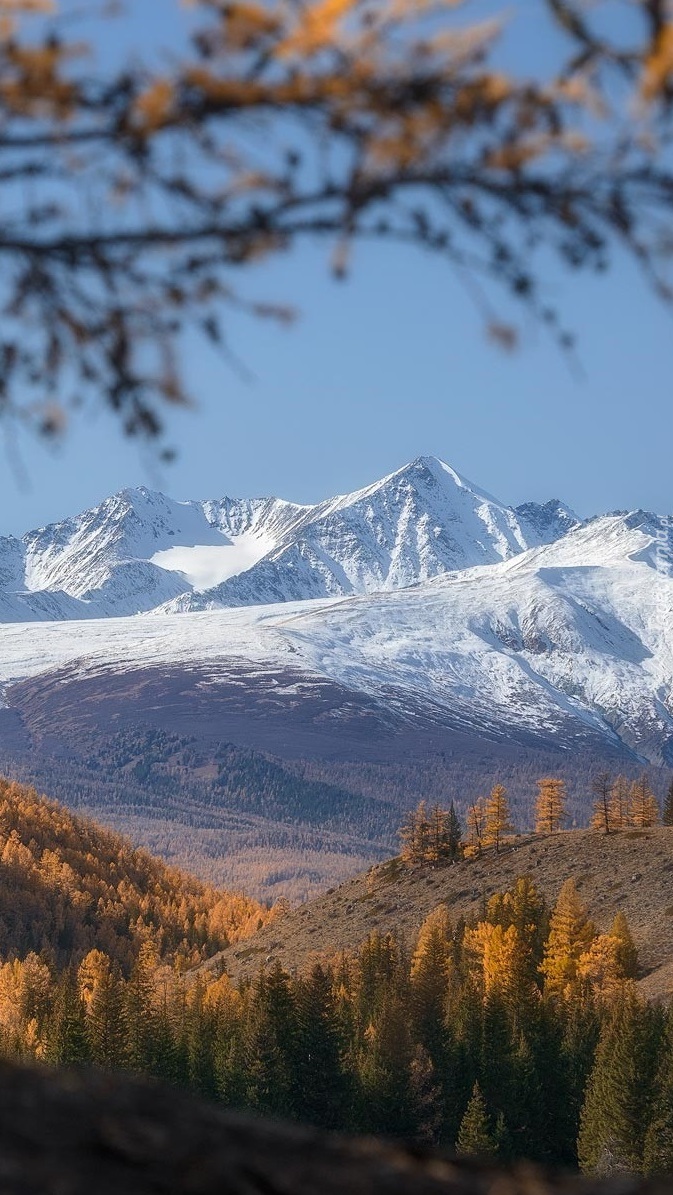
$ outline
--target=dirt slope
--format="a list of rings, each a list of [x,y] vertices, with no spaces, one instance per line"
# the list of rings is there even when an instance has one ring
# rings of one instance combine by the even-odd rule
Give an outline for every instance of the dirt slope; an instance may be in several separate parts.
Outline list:
[[[673,828],[658,827],[644,831],[624,831],[608,836],[587,830],[568,831],[551,836],[521,835],[498,855],[492,852],[439,869],[405,867],[398,859],[383,863],[315,900],[292,911],[242,944],[234,944],[205,966],[212,967],[221,959],[232,977],[252,976],[278,959],[290,972],[304,969],[309,962],[356,949],[372,930],[394,931],[410,944],[426,915],[440,903],[447,902],[455,918],[478,916],[486,898],[509,887],[517,877],[528,872],[549,901],[553,903],[563,882],[572,876],[600,931],[608,928],[617,911],[626,913],[639,953],[642,969],[641,989],[652,999],[673,995]]]

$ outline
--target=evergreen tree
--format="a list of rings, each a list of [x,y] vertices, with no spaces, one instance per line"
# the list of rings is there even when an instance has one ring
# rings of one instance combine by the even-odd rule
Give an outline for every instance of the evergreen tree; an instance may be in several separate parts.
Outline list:
[[[663,1043],[655,1085],[650,1120],[645,1139],[643,1170],[647,1175],[673,1175],[673,1005],[669,1010],[667,1028]]]
[[[348,1084],[342,1061],[345,1044],[341,1040],[332,983],[332,975],[316,964],[307,978],[298,982],[296,996],[296,1031],[292,1054],[293,1098],[295,1113],[300,1121],[329,1129],[344,1128],[349,1099]]]
[[[478,1082],[475,1082],[472,1094],[461,1122],[456,1143],[456,1151],[459,1155],[489,1158],[496,1156],[498,1149],[496,1138],[492,1131],[486,1103]]]
[[[663,816],[662,821],[665,826],[673,826],[673,780],[672,778],[668,788],[664,804]]]
[[[621,977],[627,979],[636,979],[639,971],[639,966],[637,950],[625,914],[620,911],[616,915],[609,935],[616,940],[617,946],[616,955]]]
[[[447,996],[447,987],[453,952],[452,929],[447,906],[443,904],[430,913],[421,927],[411,965],[410,980],[410,997],[412,1017],[416,1038],[429,1053],[434,1064],[441,1067],[445,1061],[444,1052],[446,1037],[444,1014]]]
[[[497,783],[492,789],[484,807],[484,821],[483,846],[493,845],[497,854],[501,845],[506,836],[514,832],[514,826],[512,822],[511,813],[507,796],[507,791],[503,785]]]
[[[448,813],[447,822],[447,839],[449,850],[449,857],[452,861],[460,858],[462,851],[462,828],[452,800]]]
[[[66,971],[61,977],[58,984],[54,1006],[47,1033],[46,1060],[53,1065],[66,1067],[80,1065],[90,1062],[91,1056],[86,1028],[84,1007],[80,998],[75,977],[71,971]]]
[[[592,793],[594,797],[593,812],[590,827],[608,835],[616,828],[613,824],[613,812],[612,803],[613,781],[609,772],[603,770],[592,779]]]
[[[639,1173],[643,1170],[645,1135],[650,1117],[657,1057],[661,1045],[662,1031],[660,1013],[639,998],[629,985],[620,993],[611,1015],[603,1027],[581,1114],[578,1147],[579,1162],[583,1172],[604,1176],[625,1172]]]
[[[566,817],[566,788],[565,783],[562,779],[547,777],[537,781],[538,793],[536,804],[536,833],[551,834],[561,829]]]

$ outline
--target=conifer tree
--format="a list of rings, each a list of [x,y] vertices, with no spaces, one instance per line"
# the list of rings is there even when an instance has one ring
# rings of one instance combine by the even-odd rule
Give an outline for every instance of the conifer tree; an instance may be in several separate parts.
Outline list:
[[[658,1011],[639,998],[632,986],[626,986],[617,999],[612,1014],[603,1027],[581,1114],[578,1142],[578,1156],[582,1172],[605,1176],[623,1172],[639,1173],[643,1170],[645,1135],[650,1117],[657,1060],[662,1038],[661,1018]]]
[[[643,1170],[647,1175],[673,1175],[673,1005],[669,1010],[667,1026],[663,1042],[655,1084],[650,1120],[645,1139]]]
[[[660,812],[657,800],[651,788],[648,776],[644,773],[639,779],[633,782],[631,789],[631,823],[634,827],[643,828],[648,828],[657,824],[660,819]]]
[[[496,1139],[491,1127],[490,1119],[485,1100],[477,1080],[475,1082],[472,1093],[460,1125],[456,1145],[456,1151],[459,1155],[486,1158],[494,1157],[498,1153]]]
[[[462,828],[452,800],[448,813],[446,834],[449,850],[449,857],[452,861],[460,858],[462,851]]]
[[[577,978],[580,958],[590,947],[595,935],[595,929],[588,916],[588,911],[580,899],[573,879],[568,879],[563,885],[550,919],[550,930],[545,949],[541,971],[544,977],[546,993],[561,996]]]
[[[484,844],[484,836],[486,824],[485,811],[485,801],[483,797],[479,797],[468,807],[466,817],[468,836],[468,842],[471,851],[476,854],[480,853]]]
[[[426,806],[426,802],[422,800],[415,810],[411,812],[407,821],[398,834],[402,841],[402,858],[407,862],[414,864],[428,862],[431,834],[431,825]]]
[[[78,992],[76,980],[70,971],[66,971],[61,977],[59,982],[47,1036],[46,1060],[53,1065],[66,1067],[82,1065],[90,1061],[91,1057],[86,1029],[84,1008]]]
[[[538,791],[536,806],[536,833],[551,834],[561,829],[566,817],[566,788],[565,783],[562,779],[547,777],[537,781]]]
[[[616,828],[613,824],[612,793],[613,789],[613,781],[609,772],[603,770],[592,779],[592,793],[594,797],[593,812],[590,827],[608,835]]]
[[[434,1064],[441,1066],[445,1061],[446,1032],[444,1015],[447,995],[447,989],[453,953],[452,927],[447,906],[443,903],[430,913],[421,927],[411,965],[410,980],[410,995],[412,1018],[417,1039],[429,1053]]]
[[[499,853],[501,844],[507,835],[512,834],[514,830],[507,795],[507,791],[503,785],[497,784],[492,788],[489,798],[485,801],[484,814],[483,846],[494,845],[496,853]]]
[[[621,911],[616,914],[609,934],[617,942],[617,960],[620,970],[621,976],[626,979],[636,979],[639,971],[639,966],[637,950],[625,914]]]
[[[631,823],[631,786],[629,780],[621,774],[616,777],[613,783],[610,796],[610,819],[613,829],[622,829],[628,827]]]
[[[431,1057],[422,1045],[416,1045],[410,1064],[409,1077],[410,1103],[413,1122],[413,1139],[424,1144],[436,1144],[440,1136],[443,1119],[443,1094]]]
[[[663,816],[662,821],[665,826],[673,826],[673,779],[672,779],[668,788],[664,804]]]
[[[344,1044],[341,1040],[332,985],[332,974],[316,964],[308,977],[298,983],[296,997],[296,1031],[292,1049],[293,1099],[296,1115],[300,1121],[329,1129],[344,1128],[349,1103],[347,1077],[344,1071],[342,1059]]]

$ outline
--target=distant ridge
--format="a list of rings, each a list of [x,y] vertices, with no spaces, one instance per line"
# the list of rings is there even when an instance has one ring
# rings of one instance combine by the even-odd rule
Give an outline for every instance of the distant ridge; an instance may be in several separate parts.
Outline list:
[[[361,490],[307,507],[274,498],[177,502],[147,488],[126,489],[81,514],[15,538],[0,539],[0,622],[123,616],[155,610],[179,612],[391,591],[453,571],[510,558],[526,549],[555,540],[579,522],[571,510],[558,501],[508,508],[436,458],[426,455]]]

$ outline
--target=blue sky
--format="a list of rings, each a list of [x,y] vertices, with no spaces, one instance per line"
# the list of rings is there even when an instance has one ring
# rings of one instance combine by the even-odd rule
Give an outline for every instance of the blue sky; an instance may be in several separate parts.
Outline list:
[[[630,263],[620,260],[610,275],[598,279],[567,274],[554,267],[548,274],[549,292],[578,336],[582,373],[576,376],[542,330],[524,323],[521,349],[509,356],[489,345],[479,314],[445,263],[406,249],[367,246],[355,254],[353,276],[343,284],[329,278],[327,245],[305,245],[281,260],[257,268],[240,280],[250,296],[293,303],[302,314],[294,328],[283,329],[238,315],[229,322],[229,344],[254,376],[246,381],[201,342],[190,343],[185,366],[199,408],[173,418],[172,438],[180,453],[176,464],[159,470],[132,444],[122,440],[105,414],[74,427],[62,449],[52,452],[24,437],[0,461],[0,533],[17,533],[84,508],[123,486],[145,484],[179,497],[273,494],[307,502],[363,485],[421,453],[434,453],[506,502],[562,497],[584,515],[609,509],[641,507],[673,512],[671,453],[673,442],[673,313],[654,300]],[[503,299],[503,317],[518,315]]]

